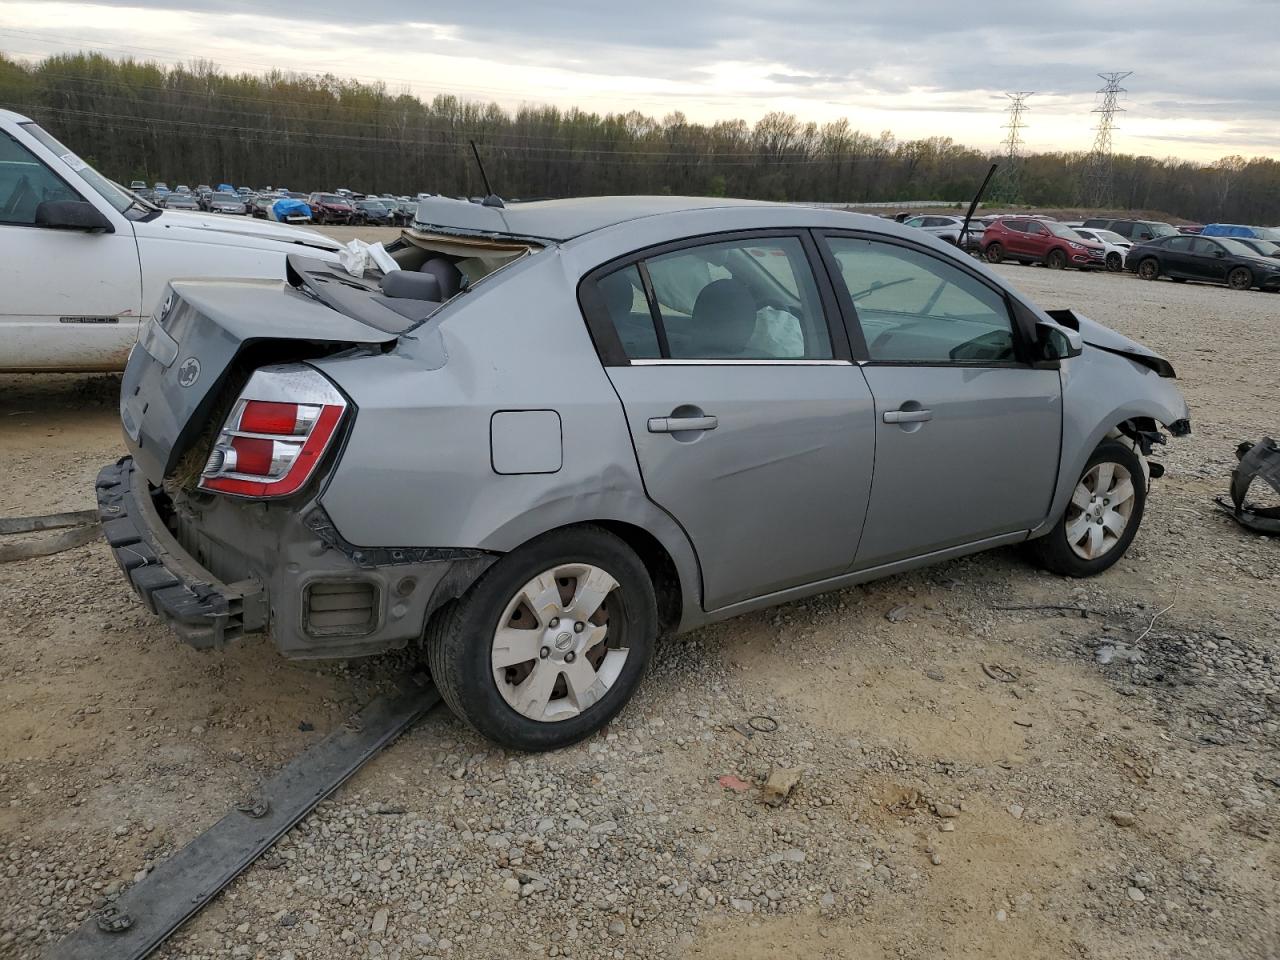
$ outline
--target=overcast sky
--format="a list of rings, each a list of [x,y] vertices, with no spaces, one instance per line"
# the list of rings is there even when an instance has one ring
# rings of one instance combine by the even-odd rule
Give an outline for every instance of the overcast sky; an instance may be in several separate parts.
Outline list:
[[[939,0],[732,0],[649,0],[624,4],[602,0],[464,0],[447,4],[405,0],[98,0],[71,4],[53,0],[0,0],[0,51],[30,59],[65,50],[90,49],[171,63],[206,57],[233,72],[281,68],[384,81],[390,90],[429,97],[442,91],[512,106],[525,102],[550,103],[606,112],[635,109],[658,116],[680,109],[692,120],[754,119],[780,109],[820,123],[846,116],[854,127],[874,134],[890,129],[901,138],[941,135],[987,149],[1000,142],[1008,91],[1033,91],[1024,135],[1028,150],[1087,149],[1093,141],[1099,71],[1133,70],[1113,145],[1117,151],[1210,160],[1227,154],[1280,155],[1280,4],[1274,0],[1075,0],[1069,3]]]

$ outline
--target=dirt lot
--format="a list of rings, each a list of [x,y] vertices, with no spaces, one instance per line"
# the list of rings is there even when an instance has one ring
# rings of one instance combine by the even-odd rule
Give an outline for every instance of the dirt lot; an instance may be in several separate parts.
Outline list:
[[[1196,433],[1159,451],[1169,474],[1156,485],[1141,534],[1126,559],[1099,580],[1073,583],[1039,573],[1009,549],[742,618],[665,643],[639,697],[603,735],[552,756],[516,756],[493,748],[438,710],[359,774],[161,950],[161,957],[347,958],[370,957],[887,958],[891,957],[1262,958],[1280,954],[1280,543],[1248,535],[1214,509],[1240,440],[1280,431],[1276,365],[1280,296],[1012,266],[1000,269],[1047,306],[1073,305],[1166,353],[1180,371]],[[397,669],[387,660],[317,667],[286,664],[263,639],[211,656],[183,648],[138,605],[101,542],[48,558],[0,565],[0,956],[30,957],[252,791],[254,782],[336,725]],[[97,468],[120,454],[113,378],[0,378],[0,517],[89,507]],[[759,803],[759,781],[775,764],[804,770],[793,798],[777,810]],[[756,714],[776,718],[778,730],[746,737],[735,728]],[[742,778],[743,793],[719,784],[722,774]]]

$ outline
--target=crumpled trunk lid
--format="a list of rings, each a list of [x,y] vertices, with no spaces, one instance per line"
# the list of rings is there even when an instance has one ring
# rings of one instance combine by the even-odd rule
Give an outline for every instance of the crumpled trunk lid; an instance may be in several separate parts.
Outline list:
[[[249,375],[264,364],[306,360],[357,347],[383,349],[397,339],[399,333],[360,322],[279,281],[261,280],[176,280],[152,319],[145,323],[124,371],[120,403],[121,419],[128,446],[140,471],[153,486],[173,476],[181,461],[207,455],[199,442],[207,434],[211,441]]]

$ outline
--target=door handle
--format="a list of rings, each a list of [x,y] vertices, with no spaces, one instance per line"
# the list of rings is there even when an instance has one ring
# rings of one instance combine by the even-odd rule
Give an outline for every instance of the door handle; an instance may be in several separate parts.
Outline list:
[[[927,409],[920,409],[912,410],[901,409],[883,412],[882,421],[887,424],[894,424],[924,422],[932,419],[932,411]]]
[[[719,419],[715,416],[673,417],[659,417],[649,418],[647,424],[648,431],[652,433],[672,433],[688,431],[707,431],[717,429]]]

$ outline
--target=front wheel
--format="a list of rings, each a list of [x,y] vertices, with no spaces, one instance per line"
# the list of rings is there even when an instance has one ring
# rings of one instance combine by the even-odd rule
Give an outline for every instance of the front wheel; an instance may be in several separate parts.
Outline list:
[[[1120,272],[1123,268],[1123,259],[1119,253],[1112,252],[1106,255],[1106,267],[1109,272]]]
[[[998,264],[1002,262],[1004,258],[1004,249],[1001,243],[997,242],[991,242],[984,251],[985,258],[989,263]]]
[[[1253,285],[1253,278],[1249,269],[1244,267],[1238,267],[1230,271],[1227,278],[1228,284],[1232,289],[1239,290],[1249,290]]]
[[[433,618],[426,636],[428,663],[434,682],[451,710],[480,733],[503,746],[519,750],[539,751],[563,747],[583,739],[604,726],[630,699],[646,668],[659,628],[654,588],[644,564],[622,540],[600,527],[582,526],[548,533],[498,560],[465,595]]]
[[[1049,252],[1046,260],[1046,264],[1050,269],[1057,270],[1061,270],[1065,268],[1067,264],[1067,257],[1063,250],[1055,249]]]
[[[1029,545],[1040,565],[1053,573],[1073,577],[1093,576],[1106,570],[1123,556],[1137,532],[1143,517],[1147,492],[1143,465],[1137,454],[1128,446],[1112,438],[1100,444],[1086,464],[1063,515],[1048,534]]]
[[[1158,262],[1155,258],[1147,258],[1140,262],[1137,269],[1137,275],[1142,279],[1150,281],[1156,280],[1160,274],[1160,270]]]

